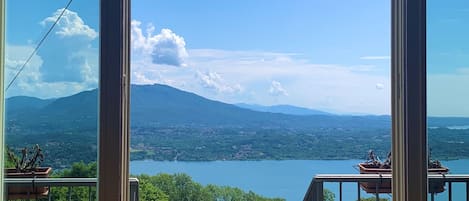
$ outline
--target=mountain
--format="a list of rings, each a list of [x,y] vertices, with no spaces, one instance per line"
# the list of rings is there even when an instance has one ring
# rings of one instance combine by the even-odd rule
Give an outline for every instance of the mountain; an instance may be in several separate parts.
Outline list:
[[[243,127],[300,129],[323,128],[358,129],[383,128],[390,128],[390,116],[354,116],[322,114],[306,115],[295,115],[278,113],[254,111],[250,109],[241,108],[234,105],[208,99],[195,94],[164,85],[154,84],[156,85],[131,85],[131,126],[144,127],[169,126],[214,127],[231,127],[236,128]],[[7,124],[28,128],[37,128],[50,129],[54,128],[58,130],[91,129],[97,127],[98,93],[97,89],[83,92],[70,96],[61,98],[44,100],[30,97],[11,97],[6,100],[7,106],[6,114]],[[429,126],[434,123],[439,126],[444,125],[454,126],[469,122],[467,118],[436,118],[429,118]],[[299,114],[307,110],[291,106],[283,106],[275,111],[281,111]]]
[[[264,112],[255,111],[212,100],[165,85],[133,85],[131,89],[131,118],[133,126],[177,125],[204,126],[220,127],[218,126],[243,127],[287,128],[294,128],[301,129],[323,127],[348,127],[352,128],[361,127],[361,123],[370,122],[372,123],[371,127],[382,127],[389,126],[389,119],[375,116],[360,117],[348,116],[319,115],[303,116]]]
[[[239,104],[234,104],[237,106],[241,108],[249,109],[255,111],[265,112],[276,113],[286,114],[293,115],[334,115],[332,114],[327,112],[301,107],[294,106],[290,105],[280,105],[266,106],[254,104],[237,103]]]
[[[53,130],[61,130],[65,128],[69,130],[77,129],[80,130],[97,128],[98,101],[97,90],[91,90],[89,91],[84,91],[70,96],[54,99],[40,99],[32,97],[11,97],[6,100],[6,120],[8,121],[7,125],[12,124],[16,126],[20,126],[26,129],[32,128],[36,129]]]
[[[16,96],[14,97],[8,98],[5,103],[5,108],[9,111],[16,111],[16,112],[24,110],[26,111],[29,110],[35,110],[44,107],[56,99],[41,99],[33,97],[23,96]]]

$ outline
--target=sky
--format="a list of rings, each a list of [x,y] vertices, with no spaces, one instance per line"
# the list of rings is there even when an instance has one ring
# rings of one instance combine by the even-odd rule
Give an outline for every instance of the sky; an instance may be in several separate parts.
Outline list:
[[[390,114],[390,0],[364,0],[342,1],[320,0],[261,0],[227,1],[205,0],[192,1],[176,0],[132,0],[131,80],[132,84],[165,84],[212,99],[230,103],[247,103],[265,105],[288,104],[342,114]],[[24,95],[44,98],[61,97],[98,87],[99,11],[97,1],[81,0],[73,2],[51,34],[9,90],[7,96]],[[441,1],[428,0],[428,114],[434,116],[469,116],[469,63],[469,26],[460,26],[469,22],[469,2],[462,0]],[[10,80],[67,3],[65,0],[8,0],[7,5],[7,47],[6,60],[7,72],[6,81]]]

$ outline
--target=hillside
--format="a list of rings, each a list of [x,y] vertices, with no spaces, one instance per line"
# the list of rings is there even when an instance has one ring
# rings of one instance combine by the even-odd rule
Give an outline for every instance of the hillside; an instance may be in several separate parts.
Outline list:
[[[209,99],[165,85],[131,85],[131,156],[133,160],[141,159],[198,161],[203,160],[222,160],[335,159],[359,159],[371,148],[383,156],[390,150],[390,116],[352,116],[327,114],[305,115],[292,115],[279,113],[255,111]],[[73,162],[81,161],[88,162],[96,160],[97,146],[97,130],[98,90],[90,90],[66,97],[46,100],[30,97],[12,97],[7,99],[6,126],[6,143],[13,147],[22,147],[37,143],[44,147],[47,157],[46,162],[54,167],[66,167]],[[467,130],[440,129],[429,129],[429,145],[434,148],[434,157],[449,158],[464,158],[469,152],[465,142],[469,142]],[[429,117],[429,126],[438,127],[469,125],[469,118],[451,118]],[[463,142],[458,144],[453,142]]]
[[[167,85],[132,85],[131,92],[131,126],[172,126],[176,125],[183,126],[218,127],[222,126],[237,127],[292,128],[296,129],[325,128],[333,127],[342,128],[360,128],[365,126],[369,128],[381,128],[390,126],[389,116],[359,116],[311,115],[305,116],[255,111],[238,107],[233,105],[207,99],[203,97],[168,86]],[[26,101],[21,98],[13,97],[8,99],[7,119],[29,127],[37,124],[67,128],[71,126],[75,128],[79,125],[87,129],[97,125],[97,90],[82,92],[71,96],[49,100],[30,98]]]

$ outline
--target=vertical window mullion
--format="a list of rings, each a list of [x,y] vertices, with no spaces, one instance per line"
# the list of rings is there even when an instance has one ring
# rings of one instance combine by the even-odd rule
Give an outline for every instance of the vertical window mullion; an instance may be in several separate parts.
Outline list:
[[[130,43],[130,0],[101,0],[100,13],[100,69],[99,106],[99,127],[100,132],[99,139],[99,169],[98,192],[99,200],[105,200],[126,201],[129,197],[129,88],[129,72],[130,66],[129,61],[130,55],[129,51]]]
[[[426,0],[392,0],[392,120],[392,136],[393,200],[398,201],[427,200],[427,140],[426,107]]]

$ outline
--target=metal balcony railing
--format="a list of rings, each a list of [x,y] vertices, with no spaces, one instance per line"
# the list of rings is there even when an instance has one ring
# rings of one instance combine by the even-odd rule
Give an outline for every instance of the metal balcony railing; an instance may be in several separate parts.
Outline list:
[[[16,187],[23,187],[31,189],[35,189],[43,187],[47,187],[47,192],[39,196],[33,192],[25,194],[15,195],[14,194],[12,199],[19,199],[15,196],[19,196],[23,200],[34,200],[40,198],[43,200],[47,200],[51,201],[54,194],[54,187],[68,187],[67,200],[71,201],[72,199],[73,188],[78,187],[88,187],[88,201],[97,200],[94,194],[93,197],[92,188],[96,189],[97,183],[97,178],[5,178],[5,184],[7,188]],[[129,178],[130,186],[130,201],[139,201],[139,182],[137,178]]]
[[[392,178],[390,174],[319,174],[314,177],[304,197],[304,201],[323,201],[324,188],[323,185],[326,181],[327,182],[339,183],[339,201],[343,201],[343,183],[357,183],[357,198],[351,200],[360,200],[362,188],[361,183],[366,182],[372,183],[375,188],[376,188],[374,192],[380,192],[380,184],[390,184]],[[432,184],[438,184],[447,185],[448,196],[448,200],[451,201],[453,200],[452,190],[452,183],[465,183],[466,187],[465,191],[466,193],[466,200],[469,200],[469,175],[445,174],[436,174],[434,175],[428,175],[429,183]],[[430,196],[431,200],[434,201],[435,199],[435,194],[431,192]],[[380,193],[374,193],[377,201],[379,201],[379,197]]]

